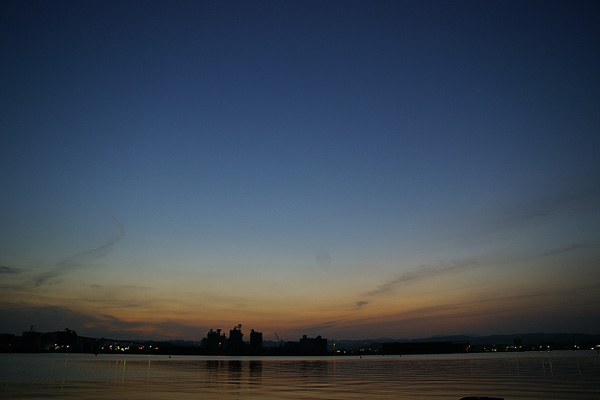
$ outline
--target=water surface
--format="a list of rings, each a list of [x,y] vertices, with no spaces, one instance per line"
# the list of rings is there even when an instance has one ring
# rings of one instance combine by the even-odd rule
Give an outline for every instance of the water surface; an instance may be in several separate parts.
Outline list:
[[[75,399],[213,399],[346,399],[383,398],[410,399],[459,399],[465,396],[496,396],[507,400],[542,399],[600,399],[600,356],[593,351],[555,352],[541,353],[486,353],[461,355],[336,357],[244,357],[128,356],[65,354],[0,354],[0,394],[3,399],[46,398]]]

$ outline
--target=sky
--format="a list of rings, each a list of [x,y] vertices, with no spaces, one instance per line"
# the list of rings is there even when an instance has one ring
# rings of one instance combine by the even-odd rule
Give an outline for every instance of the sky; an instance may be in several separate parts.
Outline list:
[[[295,340],[304,334],[334,339],[419,338],[437,335],[578,332],[600,334],[600,2],[588,1],[26,1],[0,1],[0,331],[10,333],[74,329],[79,335],[97,337],[200,340],[210,328],[227,330],[241,323],[243,331],[260,330],[266,340]]]

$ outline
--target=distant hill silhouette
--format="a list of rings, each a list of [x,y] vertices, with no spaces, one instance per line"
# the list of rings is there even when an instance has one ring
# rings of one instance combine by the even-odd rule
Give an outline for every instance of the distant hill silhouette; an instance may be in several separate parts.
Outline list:
[[[522,350],[536,350],[542,348],[547,349],[549,345],[553,350],[575,349],[589,349],[600,345],[600,334],[568,333],[518,333],[516,334],[492,335],[485,336],[469,335],[458,335],[438,336],[416,339],[400,339],[386,338],[355,340],[334,340],[330,341],[330,350],[334,348],[333,344],[335,343],[337,349],[344,349],[350,351],[355,351],[359,349],[378,347],[378,344],[387,343],[469,343],[473,350],[505,349],[509,346],[513,346],[517,345]]]

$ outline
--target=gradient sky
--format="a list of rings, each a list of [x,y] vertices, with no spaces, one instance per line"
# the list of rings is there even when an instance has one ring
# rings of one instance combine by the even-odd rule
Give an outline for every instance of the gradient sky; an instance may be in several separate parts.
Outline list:
[[[0,327],[3,332],[19,334],[33,325],[40,331],[72,329],[85,336],[199,339],[211,328],[230,329],[239,323],[263,332],[265,338],[294,340],[303,334],[339,339],[428,337],[433,335],[550,332],[600,333],[600,3],[595,1],[18,1],[0,2],[0,185]]]

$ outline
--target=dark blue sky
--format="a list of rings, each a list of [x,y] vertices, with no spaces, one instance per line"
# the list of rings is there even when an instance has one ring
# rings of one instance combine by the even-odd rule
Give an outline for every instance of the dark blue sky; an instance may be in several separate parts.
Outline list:
[[[599,4],[593,1],[411,1],[262,1],[224,2],[88,1],[56,2],[4,1],[0,6],[0,47],[3,57],[0,85],[0,173],[2,178],[0,252],[3,315],[2,326],[25,330],[47,306],[56,312],[54,320],[77,321],[90,332],[123,331],[169,336],[159,324],[169,321],[178,334],[190,336],[216,324],[235,325],[244,317],[258,329],[298,332],[322,329],[324,334],[362,337],[373,327],[388,336],[527,330],[599,330],[598,322],[590,322],[589,312],[598,317],[600,198],[600,51]],[[556,298],[565,299],[559,316],[541,310],[556,309]],[[201,308],[206,315],[190,315]]]

